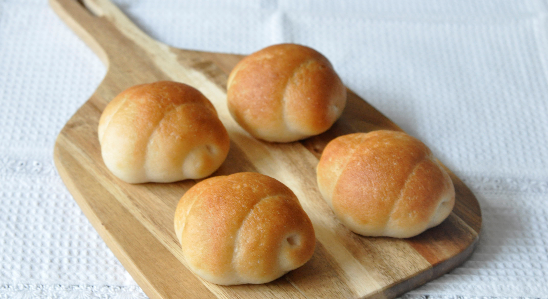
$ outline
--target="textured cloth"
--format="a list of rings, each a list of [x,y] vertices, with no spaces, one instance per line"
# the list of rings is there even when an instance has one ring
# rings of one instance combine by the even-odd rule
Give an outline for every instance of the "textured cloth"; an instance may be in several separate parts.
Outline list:
[[[295,42],[316,48],[330,59],[346,85],[409,133],[424,141],[440,159],[472,189],[482,207],[483,223],[479,244],[470,259],[453,271],[406,294],[403,298],[548,298],[548,4],[543,1],[462,1],[393,0],[355,1],[299,1],[191,0],[187,1],[117,0],[118,6],[150,36],[179,48],[246,54],[275,43]],[[58,18],[43,0],[1,0],[0,9],[0,298],[139,298],[145,295],[103,242],[67,191],[53,166],[52,153],[56,136],[70,117],[89,97],[105,75],[106,69],[92,51]]]

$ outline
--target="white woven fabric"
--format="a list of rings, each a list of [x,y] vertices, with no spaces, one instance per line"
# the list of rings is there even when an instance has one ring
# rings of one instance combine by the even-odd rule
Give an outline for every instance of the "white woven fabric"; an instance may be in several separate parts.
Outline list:
[[[480,202],[483,214],[482,234],[476,251],[461,267],[407,294],[406,298],[548,298],[548,5],[543,1],[462,1],[404,0],[342,1],[300,1],[190,0],[186,1],[116,0],[117,5],[148,34],[163,42],[182,48],[234,53],[250,53],[273,43],[294,42],[312,46],[327,56],[350,88],[408,132],[426,142],[441,160],[466,182]],[[138,298],[146,296],[105,245],[66,190],[53,166],[52,151],[57,134],[76,109],[84,103],[100,82],[106,71],[100,61],[54,13],[43,0],[1,0],[0,9],[0,298]]]

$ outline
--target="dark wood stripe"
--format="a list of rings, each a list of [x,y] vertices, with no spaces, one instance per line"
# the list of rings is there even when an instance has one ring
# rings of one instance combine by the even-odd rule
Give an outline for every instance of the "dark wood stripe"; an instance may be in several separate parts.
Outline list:
[[[59,144],[55,149],[55,160],[57,168],[63,178],[64,182],[84,213],[113,252],[138,283],[148,296],[152,298],[170,298],[174,294],[191,297],[199,292],[201,298],[217,298],[189,271],[137,220],[106,190],[87,171],[63,146],[68,141],[61,137]]]

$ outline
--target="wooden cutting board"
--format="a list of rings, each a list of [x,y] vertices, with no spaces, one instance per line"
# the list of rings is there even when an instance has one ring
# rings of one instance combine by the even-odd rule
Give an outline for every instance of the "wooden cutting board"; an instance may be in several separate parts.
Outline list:
[[[450,217],[439,226],[411,239],[373,238],[362,237],[352,233],[339,223],[320,195],[316,185],[315,167],[325,145],[332,139],[343,134],[384,129],[401,130],[397,126],[365,101],[349,91],[348,104],[340,120],[326,133],[303,141],[285,144],[266,143],[252,138],[232,120],[225,103],[227,74],[242,56],[175,49],[153,40],[141,31],[119,10],[107,0],[88,1],[84,4],[73,0],[50,0],[50,4],[63,20],[97,53],[108,68],[106,76],[93,95],[75,114],[61,131],[56,142],[54,156],[56,166],[69,191],[109,247],[149,297],[158,298],[394,298],[455,268],[471,254],[477,242],[481,224],[481,211],[476,198],[460,179],[450,172],[456,189],[456,205]],[[172,80],[186,83],[199,89],[213,102],[231,138],[231,148],[227,159],[214,176],[246,171],[256,171],[273,177],[284,183],[294,191],[314,225],[317,241],[314,256],[307,264],[275,281],[264,285],[219,286],[206,282],[192,274],[186,267],[173,228],[173,216],[178,200],[196,182],[191,180],[168,184],[127,184],[112,176],[103,163],[97,138],[98,120],[107,103],[122,90],[134,85],[160,80]]]

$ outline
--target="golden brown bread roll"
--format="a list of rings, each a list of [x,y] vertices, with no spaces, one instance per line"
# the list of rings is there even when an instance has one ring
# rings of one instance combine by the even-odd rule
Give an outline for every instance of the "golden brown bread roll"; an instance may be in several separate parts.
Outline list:
[[[211,102],[196,89],[185,84],[167,81],[134,86],[122,92],[109,103],[103,112],[99,121],[98,134],[103,159],[108,169],[121,180],[131,183],[156,182],[171,182],[186,179],[194,179],[206,177],[215,171],[222,163],[228,154],[230,142],[227,131],[219,119]]]
[[[330,128],[340,116],[346,104],[346,89],[330,62],[320,53],[308,47],[294,44],[281,44],[265,48],[246,57],[238,63],[229,76],[227,87],[227,97],[229,110],[234,119],[247,131],[254,137],[268,141],[277,142],[288,142],[306,138],[323,132]]]
[[[368,133],[358,133],[341,136],[329,142],[323,152],[317,167],[317,180],[320,191],[340,221],[353,231],[364,236],[386,236],[400,238],[411,237],[439,224],[451,213],[455,200],[455,193],[453,183],[446,171],[442,168],[429,149],[420,141],[402,132],[382,130]]]
[[[179,201],[174,218],[175,232],[181,244],[184,256],[190,269],[199,276],[213,283],[224,285],[243,284],[247,283],[256,284],[269,282],[296,268],[300,267],[310,259],[315,247],[315,237],[313,228],[310,220],[292,191],[282,183],[270,177],[257,173],[247,172],[209,178],[200,182],[187,191]]]

